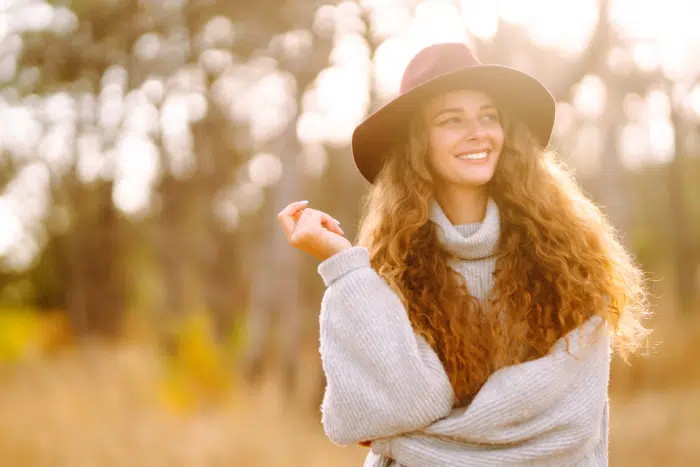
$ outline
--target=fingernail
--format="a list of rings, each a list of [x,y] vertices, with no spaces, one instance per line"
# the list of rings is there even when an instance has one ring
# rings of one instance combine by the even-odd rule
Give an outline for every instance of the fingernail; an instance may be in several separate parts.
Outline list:
[[[300,201],[300,203],[308,204],[310,202],[307,200],[304,200]]]

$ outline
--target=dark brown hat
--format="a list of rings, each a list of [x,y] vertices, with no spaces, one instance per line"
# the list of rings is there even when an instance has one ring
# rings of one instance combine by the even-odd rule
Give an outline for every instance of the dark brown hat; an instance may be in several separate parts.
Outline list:
[[[468,46],[461,43],[442,43],[429,46],[418,53],[409,63],[403,75],[398,96],[365,119],[353,132],[352,151],[355,164],[365,179],[372,183],[381,168],[387,147],[406,135],[409,119],[422,103],[441,92],[465,88],[483,89],[500,106],[507,109],[526,123],[544,148],[548,145],[553,130],[555,111],[555,99],[542,83],[528,74],[506,66],[481,63]]]

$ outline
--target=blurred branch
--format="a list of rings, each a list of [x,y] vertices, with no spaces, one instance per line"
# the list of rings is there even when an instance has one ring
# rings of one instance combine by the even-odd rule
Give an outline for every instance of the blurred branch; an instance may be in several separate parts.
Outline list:
[[[675,154],[669,165],[667,184],[669,195],[669,209],[671,217],[670,221],[672,253],[676,272],[676,291],[680,304],[681,312],[689,313],[698,303],[698,293],[696,289],[696,266],[700,261],[700,253],[692,232],[692,224],[688,210],[688,199],[686,199],[686,158],[688,151],[686,144],[686,136],[690,130],[690,124],[675,104],[671,107],[671,120],[674,130],[674,140]],[[671,93],[671,82],[666,81],[667,92]]]
[[[527,31],[524,26],[508,23],[499,18],[498,32],[492,40],[486,41],[474,38],[479,54],[485,62],[498,62],[509,61],[517,54],[524,54],[533,59],[536,64],[547,64],[548,68],[543,71],[543,80],[547,85],[557,101],[566,101],[570,99],[573,87],[587,74],[600,69],[605,66],[605,57],[613,41],[613,29],[609,19],[610,0],[600,0],[596,25],[585,48],[574,61],[563,66],[552,66],[552,57],[555,53],[552,49],[534,46],[529,40]],[[530,44],[528,47],[522,44]]]
[[[613,41],[614,32],[609,18],[610,0],[600,0],[598,17],[595,28],[583,53],[578,57],[574,63],[566,67],[562,67],[562,74],[550,81],[550,89],[552,93],[557,101],[566,101],[570,99],[572,90],[575,84],[581,81],[585,75],[593,70],[597,70],[604,67],[607,54]]]
[[[293,199],[297,199],[305,189],[303,175],[300,171],[297,156],[301,148],[296,133],[296,122],[301,111],[304,92],[327,65],[332,48],[332,39],[314,36],[314,45],[304,58],[295,62],[288,61],[282,56],[276,57],[280,63],[280,67],[293,74],[296,81],[296,104],[297,113],[290,121],[284,132],[271,143],[270,150],[281,157],[285,168],[283,177],[275,187],[263,210],[263,232],[261,242],[265,247],[259,247],[250,295],[250,314],[247,325],[248,343],[245,350],[244,375],[249,381],[256,381],[263,373],[266,354],[270,347],[270,340],[274,334],[271,329],[276,320],[283,330],[280,340],[282,372],[288,396],[292,396],[298,385],[300,356],[304,314],[304,306],[300,298],[300,257],[298,252],[290,248],[284,236],[280,234],[274,214]],[[310,15],[305,26],[311,25],[312,19]],[[273,263],[275,267],[272,273],[270,267]]]
[[[18,170],[17,165],[12,155],[6,152],[3,155],[3,151],[4,150],[0,149],[0,194],[4,191],[6,187],[14,177]]]

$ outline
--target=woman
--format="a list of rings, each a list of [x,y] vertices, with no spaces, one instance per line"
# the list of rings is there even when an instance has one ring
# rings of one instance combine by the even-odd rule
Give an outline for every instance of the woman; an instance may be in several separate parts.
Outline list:
[[[288,205],[278,216],[291,245],[320,259],[319,272],[327,286],[321,309],[320,351],[327,383],[321,419],[328,437],[338,445],[358,443],[372,446],[365,466],[401,465],[422,466],[607,465],[608,381],[611,343],[624,355],[637,349],[647,331],[640,322],[646,308],[642,277],[602,215],[546,150],[553,127],[555,102],[545,87],[531,76],[504,66],[481,65],[465,45],[450,43],[431,46],[418,53],[405,70],[399,97],[370,116],[353,133],[353,155],[358,169],[372,185],[361,221],[358,246],[350,244],[332,217],[301,202]]]

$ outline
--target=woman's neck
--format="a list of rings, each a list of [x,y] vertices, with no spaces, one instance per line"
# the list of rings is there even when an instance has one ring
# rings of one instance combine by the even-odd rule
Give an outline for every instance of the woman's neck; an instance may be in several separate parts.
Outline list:
[[[438,203],[447,217],[453,225],[458,225],[482,222],[486,213],[489,196],[486,186],[481,187],[457,188],[449,187],[435,190],[435,198]]]

